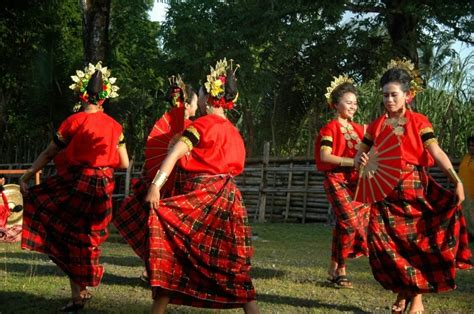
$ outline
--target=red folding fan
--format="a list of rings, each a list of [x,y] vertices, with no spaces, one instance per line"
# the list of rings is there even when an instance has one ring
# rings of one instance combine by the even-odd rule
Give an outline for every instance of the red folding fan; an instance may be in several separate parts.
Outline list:
[[[145,163],[144,167],[146,171],[146,177],[152,180],[168,153],[169,146],[172,139],[183,131],[185,126],[184,119],[184,107],[179,108],[175,107],[164,114],[161,118],[156,121],[147,139],[145,146]],[[167,180],[171,183],[174,180]]]
[[[392,192],[397,183],[399,182],[402,164],[400,143],[398,137],[386,126],[379,135],[368,153],[369,159],[368,163],[360,168],[359,179],[354,199],[357,201],[365,203],[371,203],[383,200],[388,194]]]

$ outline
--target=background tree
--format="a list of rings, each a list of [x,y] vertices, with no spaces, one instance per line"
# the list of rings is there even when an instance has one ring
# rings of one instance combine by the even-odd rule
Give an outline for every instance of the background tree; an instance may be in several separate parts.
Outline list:
[[[80,0],[80,2],[83,14],[83,34],[84,54],[85,64],[91,63],[95,64],[99,61],[106,63],[107,51],[109,47],[108,42],[109,21],[110,11],[110,0]]]

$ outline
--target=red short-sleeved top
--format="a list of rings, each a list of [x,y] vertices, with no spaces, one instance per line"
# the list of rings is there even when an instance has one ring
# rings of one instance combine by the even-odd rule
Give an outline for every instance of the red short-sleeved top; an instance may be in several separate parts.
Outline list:
[[[83,112],[79,112],[68,117],[60,126],[54,139],[55,143],[64,149],[64,154],[63,158],[65,163],[71,166],[100,167],[116,167],[120,163],[118,151],[118,146],[123,143],[123,135],[121,125],[108,115],[102,112],[89,113]]]
[[[245,156],[245,146],[242,138],[238,130],[229,120],[213,114],[209,114],[195,120],[184,132],[180,140],[187,144],[190,149],[190,154],[180,159],[180,167],[187,171],[194,172],[201,172],[211,174],[230,174],[234,176],[238,175],[244,170]]]
[[[407,110],[404,117],[406,119],[400,128],[404,132],[400,135],[402,158],[406,163],[425,167],[433,166],[434,161],[431,155],[426,148],[432,143],[437,141],[435,137],[433,128],[427,117],[422,114]],[[384,114],[371,123],[368,128],[362,143],[368,147],[372,146],[378,135],[384,126],[384,125],[388,123],[388,116]]]
[[[316,165],[317,169],[321,171],[329,171],[335,169],[338,165],[322,162],[320,158],[320,154],[322,150],[328,150],[335,156],[352,158],[356,155],[359,145],[364,134],[364,127],[361,125],[354,122],[348,122],[347,128],[344,126],[336,119],[326,124],[319,132],[315,142],[315,150],[314,150]]]

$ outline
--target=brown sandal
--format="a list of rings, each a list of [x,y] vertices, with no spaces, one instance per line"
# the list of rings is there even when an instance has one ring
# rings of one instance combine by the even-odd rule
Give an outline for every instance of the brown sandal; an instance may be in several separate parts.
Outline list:
[[[58,310],[60,311],[58,312],[76,312],[83,309],[85,305],[92,297],[92,295],[88,292],[87,291],[84,295],[79,297],[80,298],[73,299],[67,304]]]

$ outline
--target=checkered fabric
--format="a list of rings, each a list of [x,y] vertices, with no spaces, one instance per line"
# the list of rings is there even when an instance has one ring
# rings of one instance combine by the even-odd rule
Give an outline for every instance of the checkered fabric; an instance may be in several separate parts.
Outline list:
[[[351,169],[337,169],[333,172],[329,171],[325,172],[325,176],[323,184],[326,192],[327,198],[331,205],[336,218],[336,223],[333,230],[332,249],[332,253],[331,257],[333,261],[337,262],[339,267],[344,267],[346,258],[355,258],[368,255],[367,243],[366,238],[368,222],[369,206],[355,201],[353,199],[358,179],[358,172]]]
[[[241,307],[245,303],[255,299],[255,291],[250,278],[250,259],[253,254],[251,243],[251,232],[241,194],[230,175],[210,175],[179,172],[177,176],[178,193],[173,197],[162,199],[158,210],[150,212],[148,223],[150,236],[149,241],[150,254],[147,263],[147,268],[155,298],[162,288],[172,292],[170,302],[174,304],[184,304],[196,307],[225,308]]]
[[[30,188],[28,194],[25,198],[23,223],[22,248],[37,251],[48,255],[73,281],[81,286],[98,286],[103,274],[103,268],[99,263],[100,250],[99,245],[105,241],[108,236],[107,226],[112,216],[112,193],[114,188],[113,169],[107,168],[102,170],[86,168],[71,173],[66,177],[54,176],[46,178],[41,184]]]
[[[148,219],[150,208],[150,204],[143,202],[148,192],[150,184],[145,178],[141,178],[133,184],[133,194],[125,198],[118,209],[114,212],[113,223],[119,232],[140,258],[146,261],[148,256]]]
[[[461,207],[456,205],[456,198],[454,194],[441,186],[421,168],[409,165],[402,172],[401,180],[392,193],[383,201],[374,204],[371,209],[368,233],[369,259],[374,277],[384,288],[395,292],[408,291],[416,293],[438,292],[450,290],[455,288],[455,268],[471,268],[473,264],[470,260],[471,254],[468,243],[466,226]]]

